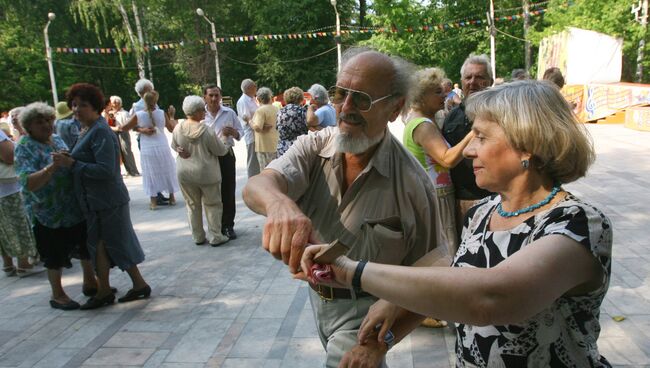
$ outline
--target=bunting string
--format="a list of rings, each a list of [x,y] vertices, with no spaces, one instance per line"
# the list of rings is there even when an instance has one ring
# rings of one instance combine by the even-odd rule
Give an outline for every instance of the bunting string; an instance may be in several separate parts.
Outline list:
[[[473,26],[480,26],[489,24],[486,19],[474,19],[440,24],[401,28],[397,27],[362,27],[344,26],[340,31],[341,36],[364,34],[391,34],[425,32],[444,31],[451,29],[458,29]],[[337,37],[337,31],[325,30],[333,27],[325,27],[315,31],[285,34],[273,34],[241,35],[217,37],[216,43],[255,42],[262,40],[308,40],[329,37]],[[57,53],[80,54],[106,54],[129,53],[136,52],[132,47],[112,48],[96,48],[52,47],[53,51]],[[166,42],[144,46],[143,51],[147,53],[157,51],[181,48],[187,45],[188,41]],[[524,19],[525,13],[496,17],[494,22],[506,22]],[[545,9],[538,9],[529,12],[529,16],[538,16],[545,13]],[[215,46],[213,40],[203,39],[196,41],[200,44]]]

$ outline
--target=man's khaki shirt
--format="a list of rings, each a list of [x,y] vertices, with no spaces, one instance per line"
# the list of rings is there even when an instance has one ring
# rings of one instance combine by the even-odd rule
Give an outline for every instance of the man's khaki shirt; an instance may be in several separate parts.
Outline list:
[[[434,248],[446,250],[446,246],[441,237],[439,214],[435,198],[435,190],[421,166],[393,136],[387,129],[383,140],[368,164],[344,194],[340,190],[344,179],[343,154],[335,151],[335,137],[338,133],[338,127],[331,127],[306,135],[300,136],[290,149],[266,168],[282,173],[288,184],[288,196],[294,200],[311,221],[317,238],[324,243],[338,239],[350,248],[347,256],[354,260],[366,260],[387,264],[410,265]]]

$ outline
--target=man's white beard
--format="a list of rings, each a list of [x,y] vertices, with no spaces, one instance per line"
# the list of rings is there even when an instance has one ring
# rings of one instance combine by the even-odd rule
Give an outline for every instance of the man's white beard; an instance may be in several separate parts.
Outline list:
[[[357,138],[352,137],[348,134],[339,131],[339,134],[335,137],[335,141],[336,151],[340,153],[360,154],[365,152],[372,147],[377,144],[383,139],[384,135],[381,134],[374,138],[370,138],[363,132],[361,137]]]

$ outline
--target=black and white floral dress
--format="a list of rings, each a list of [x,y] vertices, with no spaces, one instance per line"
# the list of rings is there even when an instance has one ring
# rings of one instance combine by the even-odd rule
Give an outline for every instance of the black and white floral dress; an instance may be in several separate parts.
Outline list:
[[[308,130],[306,120],[306,111],[304,107],[293,104],[288,104],[279,110],[277,117],[277,127],[279,138],[277,148],[277,156],[280,157],[289,149],[298,136],[303,135],[308,133]]]
[[[600,331],[599,317],[601,304],[609,285],[611,266],[612,228],[609,220],[601,211],[570,194],[550,209],[534,216],[510,230],[502,231],[490,231],[488,224],[501,198],[497,195],[488,197],[468,211],[462,234],[462,242],[452,264],[453,267],[467,267],[492,268],[522,248],[547,235],[560,234],[569,237],[586,247],[600,263],[604,276],[601,286],[596,290],[582,296],[562,296],[551,305],[533,317],[519,324],[478,326],[457,323],[457,367],[610,367],[609,362],[598,353],[597,342]]]

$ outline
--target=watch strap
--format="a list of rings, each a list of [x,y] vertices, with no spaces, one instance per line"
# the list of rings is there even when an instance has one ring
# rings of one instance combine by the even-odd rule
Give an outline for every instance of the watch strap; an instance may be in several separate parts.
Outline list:
[[[365,267],[368,261],[364,260],[360,260],[362,261],[359,261],[356,267],[352,280],[352,286],[356,292],[360,292],[362,290],[361,283],[361,276]]]

